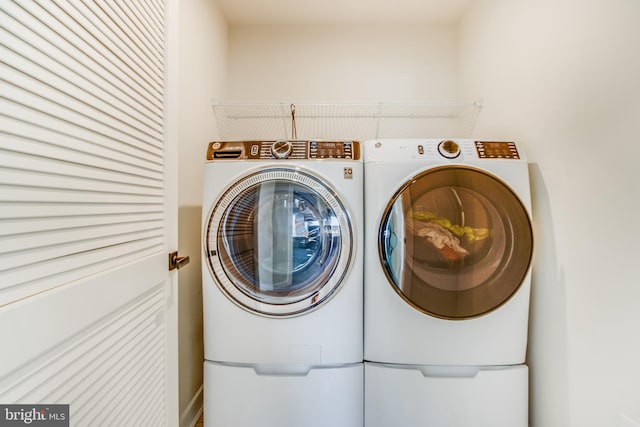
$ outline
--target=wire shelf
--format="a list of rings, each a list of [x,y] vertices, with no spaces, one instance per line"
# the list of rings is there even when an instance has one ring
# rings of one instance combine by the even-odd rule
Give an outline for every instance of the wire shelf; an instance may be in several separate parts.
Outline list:
[[[271,103],[252,103],[214,102],[212,106],[221,139],[231,140],[276,139],[344,139],[362,140],[378,138],[443,137],[471,137],[482,106],[481,100],[472,102],[426,102],[404,103],[297,103],[293,102]]]

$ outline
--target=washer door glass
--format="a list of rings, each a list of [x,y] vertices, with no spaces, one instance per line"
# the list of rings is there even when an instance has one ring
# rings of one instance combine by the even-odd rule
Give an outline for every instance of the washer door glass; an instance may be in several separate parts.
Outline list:
[[[219,200],[212,210],[206,227],[205,246],[208,262],[219,286],[229,298],[247,310],[269,316],[287,316],[299,314],[316,308],[336,293],[350,266],[352,255],[352,227],[344,207],[327,184],[307,173],[286,168],[274,168],[261,171],[244,178],[232,186]]]
[[[466,167],[441,167],[426,171],[410,180],[395,194],[383,214],[379,234],[379,253],[387,278],[402,298],[417,309],[432,316],[449,319],[463,319],[476,317],[489,312],[506,302],[520,287],[528,271],[532,255],[533,243],[531,224],[526,209],[509,187],[497,178],[483,171]]]

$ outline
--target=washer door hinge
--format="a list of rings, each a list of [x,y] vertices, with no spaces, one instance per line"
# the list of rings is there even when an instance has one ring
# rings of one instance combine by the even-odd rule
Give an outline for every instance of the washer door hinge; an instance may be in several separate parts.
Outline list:
[[[179,256],[177,251],[175,252],[169,253],[168,257],[169,271],[182,268],[190,262],[189,256],[185,256],[181,257]]]

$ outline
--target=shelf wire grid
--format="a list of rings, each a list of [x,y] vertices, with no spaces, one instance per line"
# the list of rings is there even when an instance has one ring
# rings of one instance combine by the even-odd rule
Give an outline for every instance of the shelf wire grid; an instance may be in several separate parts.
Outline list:
[[[344,139],[359,140],[387,138],[438,137],[455,137],[462,138],[471,136],[482,107],[482,101],[471,102],[426,102],[404,103],[304,103],[288,102],[266,103],[214,102],[212,106],[221,139],[230,140],[293,139],[293,134],[298,139]],[[292,120],[292,109],[295,109],[295,120]]]

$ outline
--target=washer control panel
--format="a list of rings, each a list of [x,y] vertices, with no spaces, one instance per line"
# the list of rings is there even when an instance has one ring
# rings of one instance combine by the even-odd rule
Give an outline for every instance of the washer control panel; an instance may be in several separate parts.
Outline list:
[[[327,159],[360,160],[360,142],[347,140],[343,141],[309,140],[275,140],[273,141],[224,141],[210,142],[207,151],[207,160],[231,160],[235,159],[256,160],[274,159],[278,160],[291,159]]]

